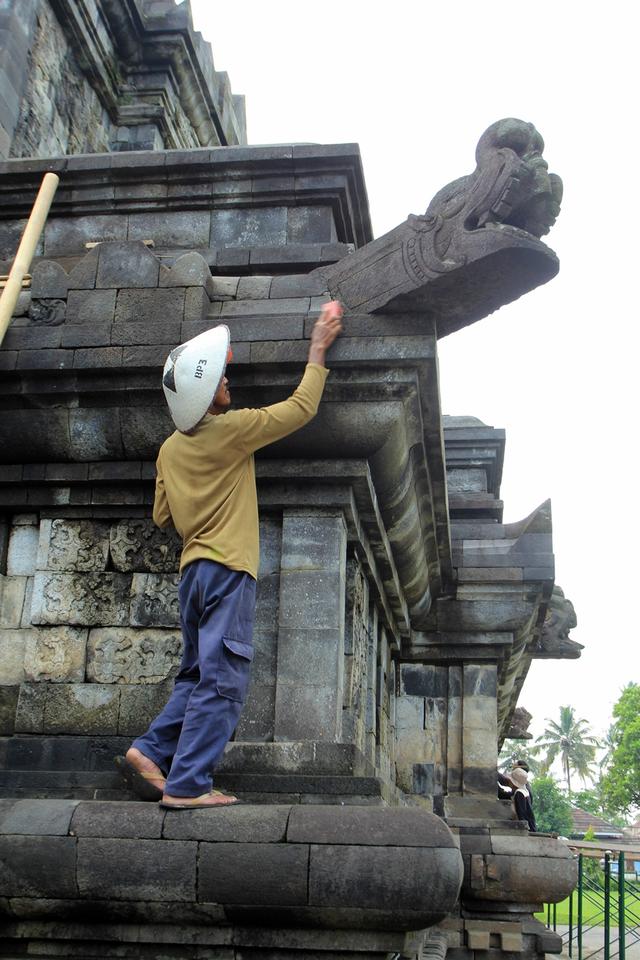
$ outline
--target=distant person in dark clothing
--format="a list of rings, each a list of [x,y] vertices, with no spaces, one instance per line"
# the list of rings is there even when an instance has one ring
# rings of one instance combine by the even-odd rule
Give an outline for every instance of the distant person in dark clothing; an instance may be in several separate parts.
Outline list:
[[[497,777],[498,779],[498,798],[504,800],[512,800],[514,788],[512,781],[509,776],[498,771]],[[515,768],[521,768],[528,774],[530,771],[529,765],[523,760],[517,760],[514,765]],[[532,806],[534,802],[533,792],[529,783],[527,783],[527,789],[529,793]]]
[[[527,822],[529,827],[530,832],[537,832],[536,823],[532,805],[532,795],[528,783],[528,774],[521,766],[515,766],[507,776],[513,785],[512,804],[516,819]]]

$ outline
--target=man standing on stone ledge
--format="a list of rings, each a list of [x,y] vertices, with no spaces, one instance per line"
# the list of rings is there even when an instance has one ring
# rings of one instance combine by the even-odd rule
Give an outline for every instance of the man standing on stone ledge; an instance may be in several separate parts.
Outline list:
[[[258,512],[253,452],[301,428],[316,414],[328,372],[324,366],[326,353],[342,330],[343,308],[338,301],[327,302],[313,328],[305,374],[291,398],[266,408],[229,411],[231,400],[225,369],[230,356],[228,327],[221,325],[172,350],[164,369],[163,386],[177,431],[166,440],[159,451],[153,519],[160,528],[172,523],[183,539],[179,590],[183,651],[181,666],[169,701],[147,730],[116,763],[133,791],[144,800],[159,800],[162,807],[179,810],[239,803],[238,799],[212,789],[212,771],[220,759],[240,717],[249,682],[259,549]]]

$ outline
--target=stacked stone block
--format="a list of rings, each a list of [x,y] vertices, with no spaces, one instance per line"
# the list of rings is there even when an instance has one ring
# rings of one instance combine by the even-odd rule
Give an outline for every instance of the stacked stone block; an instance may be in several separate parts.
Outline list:
[[[90,520],[43,519],[38,525],[33,515],[19,516],[11,531],[3,595],[1,642],[3,650],[1,681],[5,702],[3,733],[99,735],[135,735],[141,731],[169,692],[167,686],[179,663],[180,637],[177,603],[177,569],[180,545],[175,535],[159,532],[148,519],[109,523]],[[19,691],[14,720],[10,714],[17,687]]]

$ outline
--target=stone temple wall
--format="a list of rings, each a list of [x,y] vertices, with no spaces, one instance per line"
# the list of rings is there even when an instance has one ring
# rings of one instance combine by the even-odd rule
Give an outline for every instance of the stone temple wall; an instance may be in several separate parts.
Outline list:
[[[246,142],[243,97],[233,96],[226,74],[215,71],[209,46],[193,28],[188,0],[178,6],[171,0],[125,0],[117,4],[106,0],[5,0],[0,10],[0,157],[52,156],[147,149],[188,148]]]
[[[77,62],[63,29],[49,4],[41,3],[37,11],[33,39],[25,67],[26,72],[24,93],[10,151],[10,156],[53,156],[65,154],[104,152],[110,150],[116,139],[117,128]],[[106,37],[108,54],[114,56],[113,46]],[[104,26],[98,18],[98,24],[105,33]]]

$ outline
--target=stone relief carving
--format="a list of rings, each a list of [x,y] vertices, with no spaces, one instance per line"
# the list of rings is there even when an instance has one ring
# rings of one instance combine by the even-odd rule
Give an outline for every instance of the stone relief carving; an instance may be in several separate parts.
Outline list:
[[[29,309],[29,318],[31,322],[36,325],[45,325],[56,326],[64,323],[66,314],[66,300],[60,299],[32,299]]]
[[[167,679],[177,670],[180,658],[181,637],[179,632],[166,630],[98,628],[90,631],[87,652],[87,679],[99,683],[131,683],[154,684]]]
[[[110,552],[115,569],[124,572],[141,572],[174,573],[178,570],[182,545],[179,537],[174,531],[168,532],[155,527],[152,521],[144,519],[136,520],[124,520],[113,526],[110,532]]]
[[[84,681],[85,673],[87,630],[72,627],[60,626],[27,631],[28,635],[25,648],[24,674],[26,682],[36,682],[41,681],[70,683]]]
[[[124,625],[128,624],[131,577],[124,574],[105,572],[84,572],[80,573],[37,573],[34,579],[32,610],[32,623],[37,624],[83,625],[92,626]]]
[[[74,520],[57,519],[42,521],[37,565],[39,569],[82,572],[105,570],[107,563],[109,538],[109,525],[91,520]]]
[[[130,622],[132,626],[159,627],[178,627],[180,622],[177,590],[178,586],[178,575],[167,575],[148,573],[134,573],[131,591]]]

